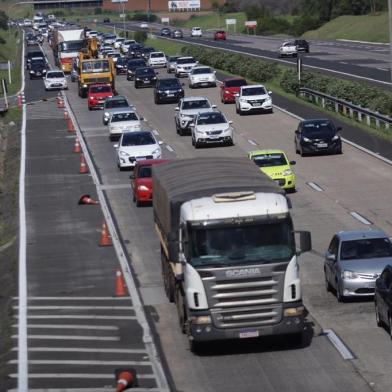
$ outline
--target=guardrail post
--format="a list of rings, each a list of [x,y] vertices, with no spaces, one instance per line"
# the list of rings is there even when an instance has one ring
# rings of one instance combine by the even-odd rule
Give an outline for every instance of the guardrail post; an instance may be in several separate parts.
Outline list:
[[[370,115],[366,115],[367,123],[368,126],[372,125],[371,124],[371,120]]]
[[[346,117],[347,113],[347,108],[343,103],[342,109],[343,115],[345,115]]]
[[[337,112],[338,114],[339,110],[339,105],[336,101],[334,107],[335,105],[335,112]]]
[[[357,120],[360,122],[362,122],[362,113],[359,111],[357,111]]]
[[[349,110],[349,114],[352,119],[353,117],[354,112],[352,108],[350,106]]]
[[[324,109],[325,107],[325,98],[323,97],[321,101],[321,104]]]
[[[376,116],[375,119],[376,128],[380,128],[380,121]],[[376,110],[376,114],[379,114],[378,110],[377,112]]]

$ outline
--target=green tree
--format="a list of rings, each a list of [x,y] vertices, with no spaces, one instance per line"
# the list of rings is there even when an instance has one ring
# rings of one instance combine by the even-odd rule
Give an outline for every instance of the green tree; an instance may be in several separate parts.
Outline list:
[[[0,13],[0,29],[7,30],[8,26],[8,17],[5,12],[1,10]]]

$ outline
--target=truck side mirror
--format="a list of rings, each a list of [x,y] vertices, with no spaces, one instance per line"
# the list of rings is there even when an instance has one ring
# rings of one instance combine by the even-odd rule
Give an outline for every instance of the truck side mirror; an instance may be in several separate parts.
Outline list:
[[[308,231],[299,231],[296,233],[299,233],[300,237],[300,250],[298,254],[299,254],[310,251],[312,248],[311,237],[311,233]]]

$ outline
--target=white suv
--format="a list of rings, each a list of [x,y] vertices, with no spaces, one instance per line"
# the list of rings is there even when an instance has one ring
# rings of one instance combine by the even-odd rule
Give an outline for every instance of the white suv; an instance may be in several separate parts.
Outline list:
[[[175,67],[175,76],[178,77],[185,75],[188,75],[193,67],[194,67],[199,63],[192,57],[180,57],[179,59],[178,57]]]
[[[167,60],[165,54],[162,52],[151,52],[148,59],[147,64],[148,66],[155,67],[166,67],[166,64]]]
[[[267,92],[266,88],[262,85],[251,85],[249,86],[242,86],[239,93],[235,95],[236,112],[241,115],[246,112],[261,111],[267,111],[271,113],[273,112],[272,100],[270,96],[271,91]]]
[[[215,71],[213,71],[210,67],[206,66],[196,66],[190,71],[189,78],[189,86],[190,88],[207,86],[211,86],[216,87],[216,80]]]
[[[202,37],[202,29],[199,27],[192,27],[191,33],[191,37]]]

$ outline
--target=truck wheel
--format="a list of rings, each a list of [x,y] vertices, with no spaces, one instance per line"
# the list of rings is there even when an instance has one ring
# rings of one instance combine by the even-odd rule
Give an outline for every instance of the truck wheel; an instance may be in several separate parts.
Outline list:
[[[164,285],[165,292],[167,297],[170,302],[174,302],[175,297],[174,278],[170,272],[169,268],[168,263],[162,249],[161,248],[162,255],[161,260],[162,258],[162,274]]]
[[[176,287],[175,294],[175,301],[177,309],[179,325],[182,333],[185,334],[186,332],[186,316],[184,302],[184,298],[182,292],[181,287]]]

